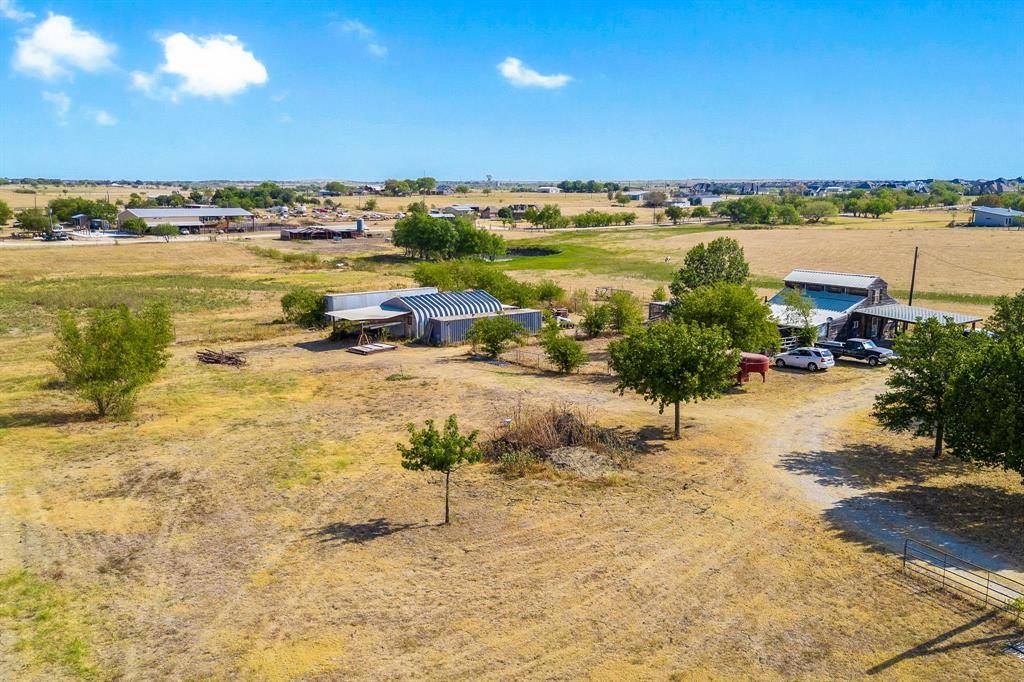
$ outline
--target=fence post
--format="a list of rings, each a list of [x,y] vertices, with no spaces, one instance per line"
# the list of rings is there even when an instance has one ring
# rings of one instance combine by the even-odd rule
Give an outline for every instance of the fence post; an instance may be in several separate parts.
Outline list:
[[[909,538],[905,538],[903,554],[903,558],[902,569],[904,573],[906,572],[907,554],[908,552]]]
[[[989,591],[990,587],[991,577],[991,572],[987,570],[986,575],[986,586],[985,601],[985,605],[988,606]]]
[[[943,562],[941,575],[942,575],[941,589],[944,591],[945,585],[945,580],[947,568],[947,554],[944,552],[942,552],[942,556]]]

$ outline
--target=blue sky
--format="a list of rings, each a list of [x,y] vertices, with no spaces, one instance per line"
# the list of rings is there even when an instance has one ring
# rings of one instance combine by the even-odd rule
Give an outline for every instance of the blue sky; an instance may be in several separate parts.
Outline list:
[[[519,2],[511,3],[159,2],[0,0],[0,175],[78,178],[215,179],[377,178],[428,175],[448,179],[676,178],[703,177],[894,178],[1015,176],[1024,173],[1024,2],[727,2],[615,3]]]

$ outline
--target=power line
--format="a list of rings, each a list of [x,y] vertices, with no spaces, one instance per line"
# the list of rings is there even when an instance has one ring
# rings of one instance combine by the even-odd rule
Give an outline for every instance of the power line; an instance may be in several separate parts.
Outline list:
[[[931,258],[947,265],[977,274],[994,277],[1011,281],[1017,281],[1024,282],[1024,278],[1008,276],[990,272],[973,269],[960,264],[948,261],[932,254],[931,253],[922,251],[920,255],[925,255]]]

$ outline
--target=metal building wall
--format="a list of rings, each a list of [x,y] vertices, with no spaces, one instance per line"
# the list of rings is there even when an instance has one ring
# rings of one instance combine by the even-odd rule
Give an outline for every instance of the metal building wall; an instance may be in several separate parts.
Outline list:
[[[456,344],[465,342],[470,328],[478,320],[492,315],[481,315],[477,314],[460,317],[432,318],[427,323],[424,338],[427,342],[433,345],[439,345]],[[543,323],[542,311],[529,309],[507,311],[504,315],[525,327],[529,334],[536,334],[540,329]]]

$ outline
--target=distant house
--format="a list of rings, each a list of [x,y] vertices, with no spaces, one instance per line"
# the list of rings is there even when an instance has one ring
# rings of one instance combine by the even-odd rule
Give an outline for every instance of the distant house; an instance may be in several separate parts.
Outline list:
[[[453,220],[458,217],[456,214],[447,211],[431,210],[428,214],[429,217],[436,218],[441,218]]]
[[[712,194],[695,194],[688,197],[689,202],[694,206],[704,206],[709,207],[716,203],[725,199],[725,197]]]
[[[824,340],[845,340],[849,338],[866,338],[882,341],[890,339],[921,319],[936,318],[942,320],[951,320],[955,325],[975,324],[979,317],[901,304],[889,294],[887,281],[876,275],[795,269],[784,278],[785,287],[769,300],[768,304],[784,338],[791,335],[797,321],[790,319],[790,309],[784,304],[784,295],[788,289],[795,289],[811,300],[813,306],[810,323],[818,329],[818,338]]]
[[[131,218],[140,218],[151,228],[165,223],[181,228],[187,228],[193,231],[216,230],[222,228],[228,228],[232,221],[248,220],[250,225],[254,224],[254,215],[243,208],[185,208],[162,207],[158,208],[129,208],[118,213],[117,222],[119,226]]]
[[[455,189],[450,185],[446,184],[442,184],[435,187],[436,188],[429,193],[436,195],[442,195],[446,196],[455,194]]]
[[[444,208],[443,212],[449,213],[458,216],[462,216],[479,214],[480,210],[480,206],[476,205],[458,204],[456,205],[452,205]]]
[[[355,224],[320,225],[290,228],[283,228],[280,232],[280,239],[288,241],[295,240],[326,240],[347,239],[365,236],[365,227],[362,219],[358,219]]]
[[[1024,212],[1006,208],[996,207],[972,206],[972,218],[970,226],[1000,227],[1007,227],[1020,226],[1024,219]]]
[[[644,190],[629,190],[622,193],[630,199],[636,201],[642,201],[646,196],[648,192]]]
[[[541,186],[537,188],[537,192],[543,193],[554,194],[561,193],[561,189],[555,186]]]

